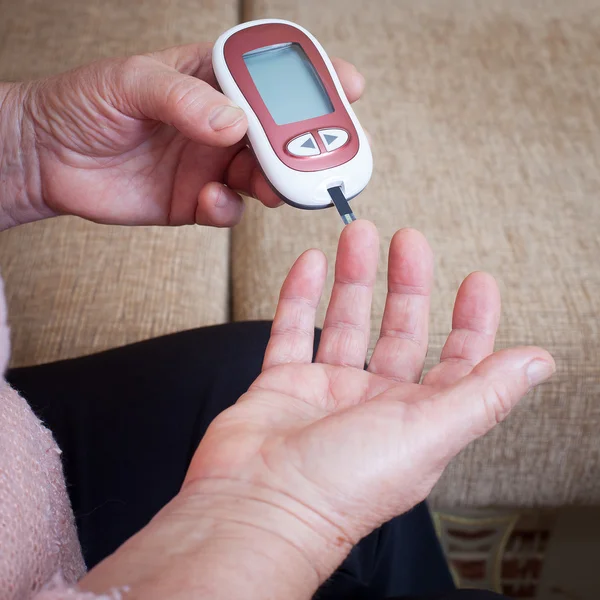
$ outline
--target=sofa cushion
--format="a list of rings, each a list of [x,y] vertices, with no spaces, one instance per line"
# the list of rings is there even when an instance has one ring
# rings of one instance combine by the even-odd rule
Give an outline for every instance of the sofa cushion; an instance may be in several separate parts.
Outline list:
[[[228,315],[228,232],[196,227],[172,229],[98,226],[78,219],[61,218],[37,223],[0,233],[0,270],[5,278],[13,340],[13,366],[30,365],[84,354],[170,332],[225,321]],[[87,2],[27,0],[16,3],[9,0],[0,0],[0,80],[19,80],[54,73],[100,57],[160,49],[172,45],[214,39],[225,29],[235,24],[237,16],[237,1],[144,0],[137,2],[107,1],[100,4]]]
[[[498,279],[505,303],[498,345],[540,344],[555,355],[559,370],[553,381],[529,396],[502,426],[471,447],[453,462],[431,497],[437,506],[544,506],[600,502],[600,268],[600,202],[600,56],[597,45],[600,16],[595,0],[528,2],[520,0],[380,0],[368,4],[361,0],[287,2],[283,0],[249,0],[248,18],[279,17],[296,21],[311,30],[331,54],[342,56],[358,65],[369,83],[365,98],[357,105],[357,114],[374,139],[375,174],[367,190],[352,202],[358,216],[374,221],[380,229],[383,255],[396,228],[416,227],[426,234],[437,256],[436,283],[432,304],[429,366],[437,359],[450,326],[451,307],[458,284],[471,270],[487,270]],[[332,261],[342,223],[334,210],[307,213],[287,207],[272,212],[252,206],[232,239],[233,309],[236,320],[272,317],[280,284],[294,259],[309,246],[321,247]],[[382,258],[373,309],[373,341],[377,333],[385,300],[385,262]]]

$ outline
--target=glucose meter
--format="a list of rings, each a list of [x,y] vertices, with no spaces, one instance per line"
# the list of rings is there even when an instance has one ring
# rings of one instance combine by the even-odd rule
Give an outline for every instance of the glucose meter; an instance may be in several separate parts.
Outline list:
[[[336,205],[345,222],[355,219],[347,203],[365,188],[372,174],[372,155],[367,138],[347,99],[333,65],[320,43],[305,29],[289,21],[266,19],[240,24],[220,36],[213,49],[213,66],[216,78],[224,94],[245,111],[248,119],[248,140],[262,170],[273,189],[284,201],[299,208],[320,209]]]

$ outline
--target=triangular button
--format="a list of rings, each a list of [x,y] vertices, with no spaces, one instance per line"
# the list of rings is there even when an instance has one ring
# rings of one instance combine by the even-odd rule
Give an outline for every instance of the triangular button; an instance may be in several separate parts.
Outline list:
[[[328,146],[338,138],[338,136],[329,134],[324,134],[325,141]]]
[[[315,147],[314,143],[312,138],[308,138],[302,145],[301,143],[301,147],[314,149]]]

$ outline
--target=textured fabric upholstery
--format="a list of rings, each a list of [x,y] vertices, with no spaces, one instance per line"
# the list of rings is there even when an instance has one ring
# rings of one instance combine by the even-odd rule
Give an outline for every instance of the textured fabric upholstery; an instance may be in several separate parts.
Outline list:
[[[191,227],[175,229],[144,228],[134,229],[100,226],[73,219],[56,219],[0,233],[0,267],[6,284],[13,341],[13,366],[40,363],[79,355],[170,332],[225,321],[228,315],[228,262],[229,232]],[[157,0],[92,2],[28,0],[0,0],[0,81],[34,78],[61,71],[100,57],[154,50],[176,44],[215,39],[223,30],[237,23],[237,0]]]
[[[247,0],[245,18],[280,17],[301,23],[314,33],[331,55],[343,56],[358,65],[370,85],[356,112],[374,139],[375,173],[367,191],[353,202],[357,214],[378,224],[382,239],[382,258],[395,230],[409,225],[425,232],[437,256],[429,364],[437,358],[450,326],[451,306],[460,281],[472,270],[489,270],[500,282],[504,306],[498,346],[535,343],[547,347],[556,357],[559,371],[553,381],[526,399],[506,423],[455,460],[432,496],[437,506],[546,506],[600,502],[600,269],[597,264],[600,253],[600,55],[598,51],[600,11],[595,0],[527,2],[520,0],[413,0],[343,1]],[[279,286],[295,257],[312,245],[323,249],[332,260],[342,223],[334,211],[302,212],[288,207],[271,212],[253,205],[232,239],[233,307],[235,319],[269,318],[273,314]],[[385,262],[383,258],[373,308],[373,337],[377,332],[385,300]]]
[[[356,213],[378,224],[382,238],[380,277],[373,308],[375,336],[384,304],[385,250],[395,229],[405,226],[419,227],[428,237],[437,255],[437,279],[434,291],[429,365],[437,358],[449,328],[452,301],[459,281],[473,269],[487,270],[499,279],[505,305],[498,346],[528,343],[543,344],[555,354],[559,370],[554,380],[526,399],[505,424],[455,460],[432,497],[438,506],[550,506],[600,502],[600,369],[598,365],[600,296],[599,240],[600,208],[600,57],[597,44],[600,12],[594,0],[527,2],[519,0],[331,0],[243,0],[243,18],[284,17],[306,25],[324,43],[330,54],[346,57],[358,65],[371,86],[356,110],[374,139],[375,173],[368,190],[354,202]],[[250,202],[243,224],[232,233],[231,275],[228,268],[228,232],[190,228],[168,230],[103,227],[68,218],[39,223],[0,234],[0,263],[9,297],[15,365],[32,364],[76,355],[175,330],[221,321],[228,317],[228,277],[235,319],[271,318],[281,281],[295,257],[311,245],[324,249],[331,260],[342,224],[334,211],[304,212],[286,207],[270,212]],[[177,43],[214,38],[239,19],[237,0],[145,0],[141,2],[0,1],[0,80],[20,79],[60,71],[97,57],[153,49]]]

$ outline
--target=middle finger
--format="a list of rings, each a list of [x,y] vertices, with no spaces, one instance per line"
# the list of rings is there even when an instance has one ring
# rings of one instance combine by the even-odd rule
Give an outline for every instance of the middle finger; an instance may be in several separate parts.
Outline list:
[[[369,371],[400,381],[417,383],[420,379],[427,351],[430,296],[433,274],[433,257],[432,252],[424,236],[416,230],[404,229],[395,234],[390,245],[388,275],[388,291],[379,340],[376,345],[369,366]]]

